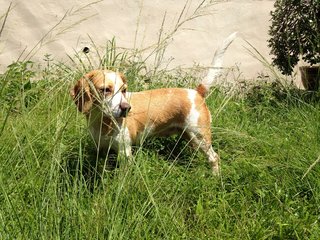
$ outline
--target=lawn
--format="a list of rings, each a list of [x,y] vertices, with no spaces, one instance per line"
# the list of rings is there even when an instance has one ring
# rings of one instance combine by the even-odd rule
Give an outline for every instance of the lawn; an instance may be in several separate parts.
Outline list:
[[[320,239],[319,217],[320,213],[320,170],[318,162],[320,157],[320,112],[319,93],[308,93],[289,86],[282,86],[276,78],[274,83],[258,83],[253,87],[248,86],[241,94],[233,94],[215,86],[207,100],[213,119],[212,128],[214,149],[221,155],[221,176],[216,177],[211,174],[209,165],[201,154],[185,146],[178,136],[167,139],[154,139],[135,149],[133,158],[118,161],[114,155],[108,157],[98,154],[87,130],[85,117],[78,113],[68,91],[80,75],[79,71],[60,65],[38,73],[29,68],[30,63],[14,63],[0,78],[2,88],[0,92],[0,165],[0,239]],[[179,86],[194,87],[194,80],[190,73],[168,72],[149,76],[147,80],[132,69],[137,69],[138,64],[132,64],[124,69],[130,84],[130,88],[135,90],[167,86]],[[40,81],[29,81],[34,75],[39,75]],[[144,85],[139,84],[138,78],[142,78]]]

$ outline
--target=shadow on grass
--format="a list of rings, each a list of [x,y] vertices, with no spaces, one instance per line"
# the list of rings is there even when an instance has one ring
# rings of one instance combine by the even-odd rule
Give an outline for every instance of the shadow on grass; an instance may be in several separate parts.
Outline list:
[[[70,146],[67,152],[70,153],[65,156],[65,170],[70,177],[70,181],[84,181],[90,191],[93,191],[96,186],[102,181],[104,176],[108,175],[108,177],[112,178],[115,171],[119,168],[119,164],[117,160],[117,153],[111,150],[108,153],[104,152],[98,152],[95,145],[91,140],[90,137],[86,137],[84,144],[80,147],[76,143],[74,146]]]
[[[189,168],[193,166],[191,159],[197,150],[193,149],[188,143],[187,141],[178,136],[171,136],[169,137],[153,138],[149,139],[144,143],[143,148],[149,151],[153,151],[157,153],[158,158],[166,161],[171,162],[180,166],[185,166]]]
[[[109,152],[98,152],[89,136],[84,139],[83,146],[79,147],[79,144],[74,143],[74,146],[70,146],[65,157],[66,161],[65,170],[73,181],[83,179],[88,187],[92,189],[103,180],[106,175],[111,179],[121,166],[121,159],[118,159],[117,153],[111,149]],[[173,137],[163,138],[147,139],[143,146],[139,147],[133,147],[133,156],[140,158],[139,152],[142,151],[147,154],[142,156],[144,157],[143,161],[150,161],[147,156],[152,156],[156,155],[157,161],[161,161],[161,160],[176,164],[184,167],[191,168],[196,167],[196,164],[191,160],[193,155],[195,154],[195,150],[188,145],[187,141],[179,139],[178,135]]]

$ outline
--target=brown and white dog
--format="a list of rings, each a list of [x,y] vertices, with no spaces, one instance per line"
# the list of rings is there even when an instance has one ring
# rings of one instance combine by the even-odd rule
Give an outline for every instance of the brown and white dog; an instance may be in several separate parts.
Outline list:
[[[165,136],[175,134],[182,134],[183,137],[189,140],[194,147],[198,147],[206,155],[214,173],[219,175],[219,156],[213,149],[211,145],[211,115],[205,103],[205,97],[214,81],[220,74],[222,66],[223,55],[236,36],[236,33],[232,33],[224,42],[220,48],[216,51],[210,68],[207,75],[198,86],[196,90],[179,88],[167,88],[157,89],[139,92],[127,92],[127,82],[124,76],[120,73],[107,70],[93,70],[82,77],[71,90],[71,94],[79,110],[85,114],[88,121],[90,131],[98,148],[107,150],[112,149],[122,155],[131,156],[131,145],[141,143],[147,136]]]

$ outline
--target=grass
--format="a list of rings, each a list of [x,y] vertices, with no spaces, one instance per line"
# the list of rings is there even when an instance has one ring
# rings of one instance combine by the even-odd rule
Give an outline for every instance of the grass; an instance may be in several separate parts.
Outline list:
[[[176,144],[177,138],[154,140],[135,150],[133,162],[120,162],[97,155],[87,129],[84,117],[78,112],[69,95],[69,89],[80,74],[61,66],[44,71],[46,81],[28,82],[33,73],[27,65],[13,64],[2,78],[1,106],[0,185],[0,233],[1,239],[286,239],[319,239],[319,205],[320,193],[319,166],[315,164],[320,154],[320,107],[318,93],[304,93],[292,88],[283,89],[281,85],[262,84],[249,90],[240,97],[230,96],[215,87],[207,100],[212,113],[213,146],[221,156],[222,175],[218,178],[213,176],[206,161],[202,155],[184,146],[184,142]],[[177,85],[189,85],[190,75],[170,72],[161,72],[164,79],[184,79]],[[155,87],[168,86],[160,81],[149,85]],[[140,87],[129,79],[134,90]],[[22,83],[23,88],[16,90],[17,82]],[[132,80],[134,71],[130,71]]]
[[[45,56],[46,65],[43,70],[35,69],[36,64],[28,60],[11,64],[0,79],[0,239],[319,239],[320,193],[319,166],[320,150],[320,93],[309,93],[281,84],[277,75],[273,71],[274,83],[264,83],[257,79],[257,85],[245,87],[235,94],[226,93],[225,89],[213,88],[207,102],[212,114],[213,147],[221,156],[222,175],[218,178],[212,175],[208,164],[201,154],[187,147],[176,137],[146,141],[142,147],[136,147],[131,162],[124,159],[118,162],[114,155],[106,157],[97,153],[88,132],[84,116],[78,112],[69,95],[69,89],[82,74],[92,68],[99,67],[122,70],[128,78],[131,91],[162,87],[194,87],[201,74],[199,69],[185,70],[181,69],[167,70],[162,65],[163,54],[172,37],[184,23],[206,14],[204,0],[194,11],[188,12],[190,1],[186,2],[177,21],[168,33],[160,32],[158,42],[146,49],[119,52],[114,39],[107,43],[104,54],[92,43],[99,58],[99,66],[95,66],[88,55],[71,56],[69,65],[54,62],[49,54]],[[49,31],[59,33],[59,23]],[[49,41],[46,34],[38,43]],[[33,55],[38,48],[37,44],[28,55]],[[152,68],[146,62],[154,58]],[[143,50],[148,50],[149,54],[143,57]],[[161,30],[167,20],[164,15]],[[35,77],[41,81],[32,81]]]

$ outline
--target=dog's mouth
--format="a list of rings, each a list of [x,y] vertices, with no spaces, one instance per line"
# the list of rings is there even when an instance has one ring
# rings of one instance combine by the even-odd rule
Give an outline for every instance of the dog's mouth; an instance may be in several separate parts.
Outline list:
[[[128,114],[131,109],[131,105],[126,102],[122,102],[119,107],[120,111],[120,117],[127,117]]]
[[[127,117],[129,112],[130,111],[121,111],[120,115],[119,116],[123,118]]]
[[[122,103],[120,104],[116,107],[111,110],[110,108],[111,111],[105,111],[105,114],[110,116],[110,115],[115,118],[123,118],[127,117],[131,109],[131,108],[130,104],[126,103]]]
[[[110,103],[109,101],[106,105],[105,103],[101,104],[100,105],[105,116],[108,117],[119,118],[123,118],[127,117],[131,109],[131,105],[125,101],[126,102],[122,102],[114,107],[112,107],[108,104]]]

